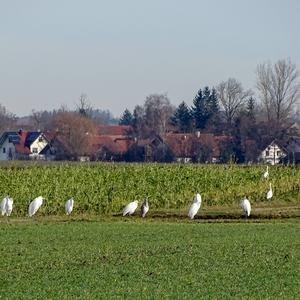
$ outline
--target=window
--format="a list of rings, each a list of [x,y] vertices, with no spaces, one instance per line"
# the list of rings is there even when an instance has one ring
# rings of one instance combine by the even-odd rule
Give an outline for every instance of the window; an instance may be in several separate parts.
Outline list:
[[[269,151],[264,151],[266,152],[265,155],[268,156],[269,156]]]
[[[280,156],[281,155],[281,151],[277,151],[277,156]]]
[[[39,137],[38,140],[39,142],[43,142],[43,138],[41,137]]]
[[[32,148],[32,153],[38,153],[38,148]]]
[[[3,151],[3,153],[6,153],[6,148],[4,146]]]

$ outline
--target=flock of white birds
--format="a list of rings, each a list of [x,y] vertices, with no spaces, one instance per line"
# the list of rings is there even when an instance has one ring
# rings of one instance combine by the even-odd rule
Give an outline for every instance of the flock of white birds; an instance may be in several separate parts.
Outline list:
[[[194,198],[188,212],[188,217],[193,220],[200,208],[202,200],[201,196],[198,192]],[[10,216],[12,212],[13,206],[13,199],[7,196],[1,201],[0,208],[2,216]],[[28,208],[28,216],[31,217],[36,214],[36,213],[42,205],[44,200],[43,196],[39,196],[31,201]],[[123,216],[129,215],[133,215],[138,206],[138,200],[134,200],[134,201],[127,204],[123,210]],[[249,200],[246,197],[241,200],[240,205],[244,213],[246,218],[250,216],[251,210],[251,205]],[[75,199],[71,198],[65,202],[65,211],[66,215],[70,215],[73,209],[74,205],[74,200]],[[145,217],[149,210],[149,202],[147,197],[142,204],[141,209],[141,217]],[[267,193],[266,197],[269,201],[273,196],[273,192],[272,187],[270,182],[269,189]],[[269,176],[269,170],[267,165],[267,168],[263,175],[263,177],[267,179]]]
[[[0,208],[2,216],[10,216],[13,208],[13,198],[11,198],[7,196],[2,201],[0,205]],[[28,216],[31,217],[36,214],[40,207],[42,206],[44,199],[42,196],[38,196],[38,197],[31,201],[28,207]],[[74,204],[74,200],[75,199],[71,198],[65,202],[65,211],[66,215],[70,215],[73,209]]]
[[[202,199],[201,195],[198,192],[194,197],[193,201],[190,207],[188,212],[188,216],[190,219],[194,219],[200,208],[201,207]],[[123,210],[123,216],[130,215],[134,214],[134,213],[138,206],[138,200],[134,200],[134,201],[127,204]],[[240,204],[240,208],[241,207],[244,213],[246,218],[250,216],[251,210],[251,205],[249,200],[245,197],[241,200]],[[146,198],[141,207],[141,217],[145,217],[145,216],[149,210],[149,206],[148,199]],[[266,197],[269,201],[273,196],[273,192],[272,187],[270,182],[269,187],[269,189],[267,193]],[[269,176],[269,170],[268,165],[263,175],[263,176],[266,180]]]

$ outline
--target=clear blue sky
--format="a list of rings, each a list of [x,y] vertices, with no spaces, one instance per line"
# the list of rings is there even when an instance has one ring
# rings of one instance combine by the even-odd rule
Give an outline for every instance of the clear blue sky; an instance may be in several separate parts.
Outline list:
[[[255,69],[257,64],[269,60],[273,61],[288,57],[300,67],[300,1],[296,0],[188,0],[184,1],[168,0],[121,0],[99,1],[53,0],[44,1],[38,0],[0,0],[0,102],[17,115],[29,114],[33,108],[37,110],[58,108],[62,103],[72,109],[82,92],[86,93],[94,107],[111,110],[118,117],[127,106],[131,111],[136,104],[142,104],[146,96],[152,93],[167,93],[172,103],[176,105],[184,100],[190,105],[197,90],[206,85],[213,86],[230,77],[236,78],[242,82],[245,88],[255,88]]]

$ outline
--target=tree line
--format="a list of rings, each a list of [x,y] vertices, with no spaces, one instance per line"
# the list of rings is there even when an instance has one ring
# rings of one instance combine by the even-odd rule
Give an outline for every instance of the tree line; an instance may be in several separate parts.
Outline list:
[[[237,162],[254,161],[262,145],[274,139],[284,139],[289,125],[294,121],[299,120],[299,109],[300,89],[299,72],[290,59],[280,60],[273,64],[265,63],[258,65],[256,71],[257,80],[256,87],[257,100],[254,96],[254,91],[244,89],[241,82],[233,78],[223,81],[214,87],[205,86],[197,92],[190,107],[183,101],[175,108],[166,95],[153,94],[147,97],[143,106],[137,105],[132,112],[126,109],[120,119],[119,124],[133,126],[136,136],[146,138],[155,134],[163,135],[169,131],[181,133],[190,133],[198,131],[218,135],[225,135],[229,137],[222,146],[224,153],[224,160],[232,158]]]
[[[282,59],[273,64],[269,63],[258,64],[256,71],[256,98],[253,90],[246,90],[237,79],[231,78],[218,84],[214,87],[203,86],[196,92],[191,107],[184,100],[175,108],[166,94],[152,94],[147,97],[142,105],[136,105],[132,112],[126,108],[119,120],[115,119],[109,111],[93,108],[86,94],[80,95],[76,106],[73,110],[65,107],[51,111],[33,111],[24,124],[15,115],[7,111],[5,107],[0,104],[0,130],[17,130],[20,123],[27,130],[56,131],[62,133],[69,148],[73,150],[75,156],[84,154],[88,151],[89,145],[87,132],[94,135],[98,124],[111,124],[130,125],[133,129],[133,136],[138,139],[145,139],[157,136],[164,136],[167,132],[188,133],[200,132],[231,137],[222,144],[224,161],[234,158],[235,162],[242,162],[254,160],[259,148],[267,141],[274,139],[283,139],[289,124],[294,120],[299,119],[299,107],[300,89],[299,72],[290,59]],[[199,145],[203,153],[210,152],[203,145]]]

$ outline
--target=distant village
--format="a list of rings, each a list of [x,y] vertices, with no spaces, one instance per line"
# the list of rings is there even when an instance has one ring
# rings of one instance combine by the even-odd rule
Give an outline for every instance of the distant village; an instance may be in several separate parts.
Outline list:
[[[17,117],[0,104],[0,160],[42,160],[51,161],[56,160],[89,161],[132,162],[228,163],[250,164],[254,163],[281,164],[296,164],[300,162],[300,111],[299,107],[300,93],[299,73],[295,65],[289,59],[277,61],[274,65],[262,64],[257,66],[257,85],[258,99],[254,99],[254,93],[250,90],[245,90],[238,80],[231,78],[212,88],[206,86],[202,89],[198,90],[190,107],[183,100],[176,108],[170,101],[167,94],[152,94],[146,97],[142,105],[136,105],[132,111],[125,109],[120,119],[114,119],[109,111],[93,108],[86,94],[80,95],[76,108],[71,110],[64,107],[51,111],[32,111],[31,115],[25,118]]]
[[[48,161],[61,160],[98,161],[151,162],[155,161],[160,162],[203,163],[225,163],[224,144],[225,145],[231,141],[231,137],[226,135],[216,135],[197,131],[193,133],[183,133],[169,132],[162,136],[158,135],[151,138],[140,139],[135,137],[133,127],[126,125],[103,125],[97,127],[97,133],[90,136],[87,132],[88,139],[82,143],[87,143],[86,151],[76,154],[76,149],[72,149],[70,144],[60,132],[42,131],[30,131],[21,129],[17,131],[7,131],[3,132],[0,138],[0,160],[44,160]],[[246,163],[267,163],[272,165],[282,163],[300,163],[300,127],[298,123],[294,123],[288,130],[293,133],[283,144],[281,141],[274,140],[264,145],[256,151],[257,155]],[[250,148],[252,141],[247,141]]]

